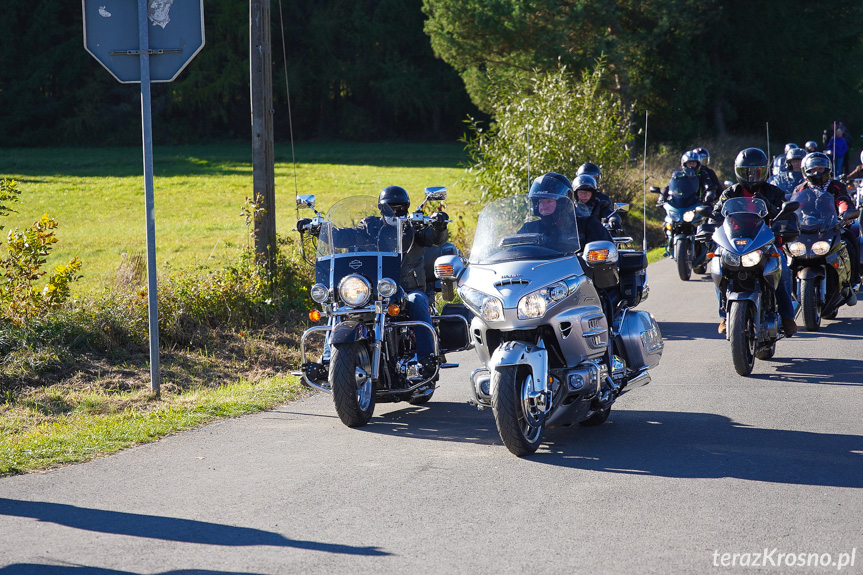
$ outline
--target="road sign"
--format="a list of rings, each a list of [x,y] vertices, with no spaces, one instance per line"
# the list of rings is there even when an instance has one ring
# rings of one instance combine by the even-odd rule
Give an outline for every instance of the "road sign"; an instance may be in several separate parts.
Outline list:
[[[138,2],[134,0],[82,0],[85,49],[105,67],[121,83],[137,83],[141,81],[139,57],[141,53],[138,30]],[[204,45],[203,0],[148,0],[148,25],[150,65],[150,82],[169,82],[174,80]]]

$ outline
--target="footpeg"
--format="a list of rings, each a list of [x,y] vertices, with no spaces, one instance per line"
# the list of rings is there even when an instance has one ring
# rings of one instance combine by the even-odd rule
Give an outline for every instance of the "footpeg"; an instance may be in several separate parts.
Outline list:
[[[456,368],[459,367],[459,363],[444,363],[439,366],[441,370],[442,369]]]

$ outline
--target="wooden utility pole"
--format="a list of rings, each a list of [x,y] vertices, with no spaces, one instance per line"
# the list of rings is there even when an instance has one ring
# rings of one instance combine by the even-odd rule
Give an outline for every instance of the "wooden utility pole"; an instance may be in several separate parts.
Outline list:
[[[260,218],[255,217],[255,251],[259,258],[265,258],[268,266],[272,269],[275,261],[276,239],[275,210],[273,108],[272,83],[272,62],[270,20],[270,0],[250,0],[250,78],[253,160],[253,192],[256,205],[265,208]]]

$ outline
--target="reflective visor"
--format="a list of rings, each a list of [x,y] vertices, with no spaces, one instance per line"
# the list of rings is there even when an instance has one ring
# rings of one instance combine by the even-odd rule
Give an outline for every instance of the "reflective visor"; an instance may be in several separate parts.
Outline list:
[[[737,177],[742,181],[753,183],[763,181],[767,175],[767,166],[759,166],[757,167],[736,167],[735,170]]]

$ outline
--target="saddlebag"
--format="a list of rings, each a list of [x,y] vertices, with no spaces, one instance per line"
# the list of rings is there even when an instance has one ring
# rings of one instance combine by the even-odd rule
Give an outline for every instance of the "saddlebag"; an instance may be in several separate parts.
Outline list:
[[[647,258],[645,252],[638,250],[620,250],[620,257],[619,265],[620,273],[620,288],[621,296],[626,302],[628,307],[636,307],[644,298],[644,286],[646,282],[646,278]]]
[[[616,347],[619,353],[623,354],[628,370],[637,370],[647,367],[655,367],[659,363],[664,346],[660,329],[652,315],[644,311],[627,310],[621,319],[617,330]]]
[[[433,323],[439,334],[439,344],[441,353],[445,353],[469,349],[473,346],[469,334],[469,326],[472,319],[472,313],[462,304],[447,304],[443,306],[441,316],[433,316]]]

